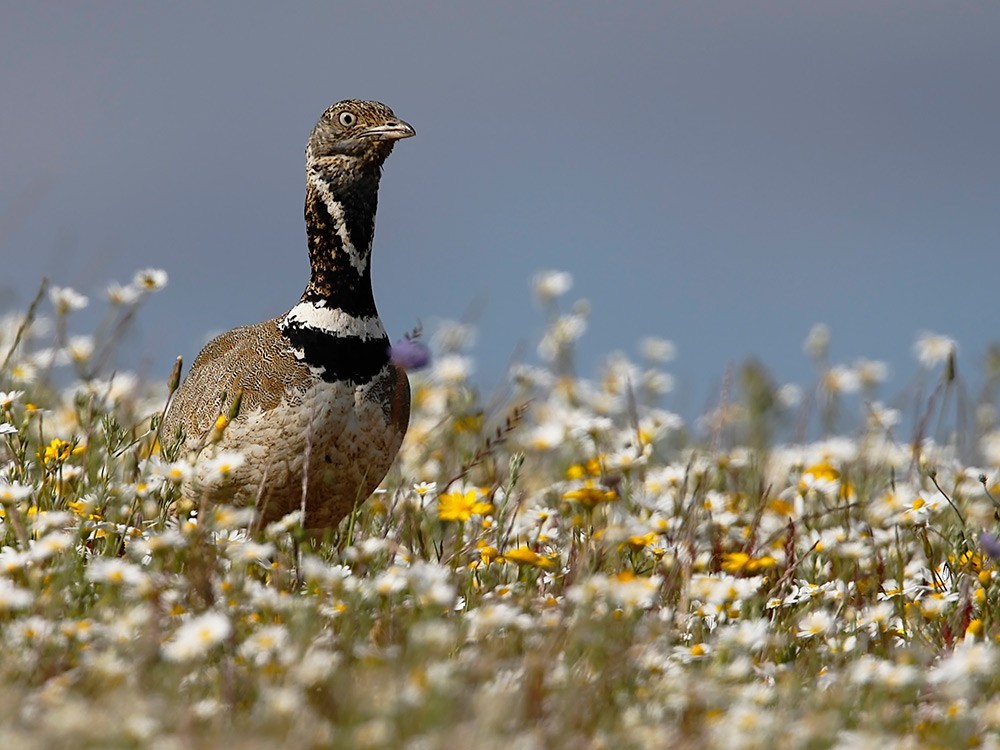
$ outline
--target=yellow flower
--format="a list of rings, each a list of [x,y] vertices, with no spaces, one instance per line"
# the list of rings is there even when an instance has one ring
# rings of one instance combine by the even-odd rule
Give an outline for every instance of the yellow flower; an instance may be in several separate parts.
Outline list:
[[[92,512],[95,510],[94,503],[89,501],[79,500],[77,501],[69,501],[66,506],[76,515],[92,520],[102,520],[101,516]]]
[[[835,481],[840,479],[840,473],[829,461],[823,461],[807,468],[804,473],[811,474],[814,478],[818,480]]]
[[[722,570],[729,573],[738,573],[743,572],[750,573],[754,573],[762,569],[773,567],[778,563],[772,556],[763,556],[755,559],[745,552],[738,551],[723,554]]]
[[[50,442],[42,451],[42,457],[45,464],[60,464],[66,461],[72,453],[77,453],[80,451],[75,451],[72,444],[58,438],[54,438]]]
[[[224,433],[230,422],[230,420],[226,415],[220,414],[216,418],[209,436],[209,441],[213,443],[217,443],[221,441]]]
[[[768,508],[779,515],[791,515],[795,508],[788,502],[779,498],[773,498],[768,503]]]
[[[526,546],[522,546],[515,549],[505,552],[503,556],[504,560],[520,565],[524,565],[541,568],[550,568],[553,564],[553,559],[545,557],[535,552]]]
[[[573,490],[568,491],[563,494],[564,499],[572,500],[578,502],[588,508],[593,508],[598,504],[604,502],[611,502],[617,499],[617,495],[615,491],[606,489],[596,486],[593,480],[589,480],[581,486]]]
[[[648,533],[639,535],[639,534],[628,537],[620,546],[621,549],[627,546],[637,551],[653,545],[656,541],[658,536],[655,532],[648,532]]]
[[[486,565],[489,565],[499,557],[499,551],[494,547],[490,546],[481,539],[476,545],[479,552],[482,563]]]
[[[438,498],[438,518],[443,521],[456,521],[463,522],[469,519],[473,515],[482,515],[493,511],[492,503],[480,501],[476,490],[471,490],[465,493],[457,492],[446,493]]]
[[[566,470],[566,479],[575,480],[583,479],[586,475],[595,476],[599,476],[601,472],[601,463],[598,457],[588,459],[584,464],[574,464]]]
[[[984,561],[982,555],[971,551],[965,551],[960,555],[948,554],[948,560],[953,564],[957,562],[960,566],[970,572],[978,574],[979,572],[984,570]]]

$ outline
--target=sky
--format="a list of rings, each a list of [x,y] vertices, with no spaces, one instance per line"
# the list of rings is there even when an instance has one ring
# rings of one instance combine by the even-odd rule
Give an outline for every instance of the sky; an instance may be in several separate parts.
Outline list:
[[[751,356],[763,362],[777,382],[808,383],[813,371],[801,345],[815,322],[830,326],[832,360],[882,359],[900,388],[917,367],[911,345],[925,329],[957,338],[962,372],[976,372],[989,343],[998,338],[997,293],[1000,241],[1000,3],[858,0],[830,2],[722,1],[635,3],[46,2],[4,2],[0,52],[0,310],[26,307],[43,276],[89,295],[96,316],[105,287],[149,266],[166,269],[171,283],[146,304],[126,354],[145,372],[165,379],[177,354],[189,362],[212,333],[281,314],[296,301],[308,277],[302,212],[305,139],[324,108],[341,98],[377,98],[414,126],[418,137],[399,143],[384,168],[373,262],[375,297],[391,337],[450,318],[477,325],[476,376],[488,391],[513,360],[533,361],[544,323],[529,282],[540,269],[570,270],[576,283],[564,302],[589,299],[592,314],[578,353],[581,374],[592,376],[612,350],[636,356],[643,336],[665,337],[677,344],[675,409],[710,402],[730,369]]]

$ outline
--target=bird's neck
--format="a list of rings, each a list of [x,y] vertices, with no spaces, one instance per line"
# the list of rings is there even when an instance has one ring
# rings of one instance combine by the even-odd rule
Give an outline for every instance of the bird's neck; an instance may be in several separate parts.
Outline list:
[[[307,171],[305,217],[311,273],[310,280],[302,296],[302,301],[338,309],[356,316],[377,316],[372,290],[370,259],[377,207],[379,176],[378,169],[347,182],[333,178],[320,167],[310,167]]]
[[[311,273],[310,280],[298,303],[280,319],[279,325],[295,356],[325,380],[367,383],[386,367],[389,361],[388,339],[375,306],[371,282],[370,257],[377,203],[378,175],[353,180],[348,187],[328,177],[319,169],[308,168],[305,212]]]

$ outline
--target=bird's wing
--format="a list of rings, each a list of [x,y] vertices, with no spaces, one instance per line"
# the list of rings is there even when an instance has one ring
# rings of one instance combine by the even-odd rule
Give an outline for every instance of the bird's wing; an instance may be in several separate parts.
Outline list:
[[[220,414],[226,414],[237,392],[242,392],[241,413],[246,414],[258,409],[265,411],[275,407],[289,391],[304,390],[310,379],[310,370],[295,358],[279,330],[275,319],[256,324],[235,328],[212,339],[198,355],[185,379],[175,394],[165,418],[161,433],[165,439],[173,439],[179,427],[183,427],[188,442],[200,441],[207,431],[212,428]]]

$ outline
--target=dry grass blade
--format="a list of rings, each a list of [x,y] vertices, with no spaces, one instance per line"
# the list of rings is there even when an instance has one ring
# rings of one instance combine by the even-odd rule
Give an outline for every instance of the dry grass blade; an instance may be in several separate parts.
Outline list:
[[[43,279],[40,284],[38,289],[28,308],[24,317],[16,332],[14,339],[3,360],[0,364],[0,374],[6,372],[8,366],[19,346],[23,337],[33,322],[37,313],[37,309],[43,297],[48,286],[48,279]]]

